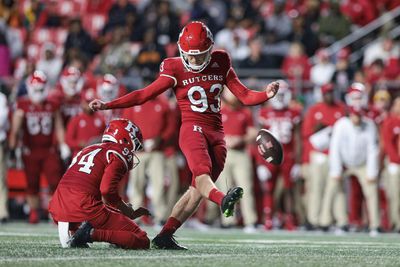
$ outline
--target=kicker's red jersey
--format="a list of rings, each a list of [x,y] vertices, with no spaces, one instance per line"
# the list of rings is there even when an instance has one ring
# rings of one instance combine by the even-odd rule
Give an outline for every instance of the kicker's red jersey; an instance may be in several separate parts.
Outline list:
[[[225,84],[244,105],[256,105],[265,102],[268,98],[265,92],[259,92],[250,90],[241,83],[231,65],[231,61],[229,55],[224,51],[218,50],[212,52],[210,62],[204,70],[198,73],[192,72],[186,69],[180,57],[168,58],[161,62],[159,78],[144,89],[135,91],[127,95],[106,104],[106,108],[123,108],[142,104],[146,101],[155,97],[170,88],[174,91],[182,117],[182,123],[189,122],[193,122],[199,125],[207,126],[218,130],[222,130],[222,125],[220,109],[220,96]]]
[[[49,148],[54,145],[54,129],[55,113],[58,109],[58,105],[51,101],[46,101],[41,104],[35,104],[27,97],[21,97],[17,102],[17,109],[24,111],[23,130],[23,146],[30,148]]]

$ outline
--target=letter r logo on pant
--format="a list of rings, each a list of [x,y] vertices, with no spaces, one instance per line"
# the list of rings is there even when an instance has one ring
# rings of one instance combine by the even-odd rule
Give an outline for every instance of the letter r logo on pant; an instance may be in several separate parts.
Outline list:
[[[193,131],[202,133],[202,127],[201,127],[197,125],[193,125]]]

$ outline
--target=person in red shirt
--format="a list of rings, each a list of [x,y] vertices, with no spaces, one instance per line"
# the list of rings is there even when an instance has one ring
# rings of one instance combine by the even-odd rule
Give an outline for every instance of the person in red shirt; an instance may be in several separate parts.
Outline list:
[[[272,223],[274,206],[273,201],[276,184],[279,176],[282,175],[284,188],[284,209],[285,213],[284,220],[284,227],[288,230],[295,230],[295,225],[294,218],[293,181],[299,177],[300,173],[300,158],[299,147],[300,143],[299,130],[301,119],[299,110],[289,107],[292,95],[288,84],[284,81],[279,81],[281,87],[276,97],[272,99],[269,106],[262,107],[259,112],[258,117],[261,127],[270,130],[275,137],[279,140],[283,147],[284,157],[283,163],[279,166],[273,165],[265,161],[260,154],[257,160],[257,171],[258,177],[263,184],[264,192],[263,207],[264,205],[265,222],[264,226],[266,230],[271,230],[273,226]]]
[[[228,217],[233,215],[235,203],[239,201],[243,193],[243,189],[239,187],[232,188],[225,194],[216,188],[214,183],[223,169],[226,155],[226,149],[220,111],[220,95],[225,84],[244,105],[255,105],[263,103],[274,96],[279,88],[279,83],[275,82],[269,84],[263,92],[258,92],[250,90],[241,83],[232,67],[229,55],[223,50],[212,51],[213,43],[213,37],[207,26],[200,22],[195,21],[189,23],[183,28],[178,41],[178,47],[181,53],[181,57],[166,58],[160,65],[160,73],[157,79],[142,90],[137,90],[116,100],[106,103],[96,99],[90,104],[94,110],[98,110],[129,107],[142,104],[170,88],[174,91],[182,116],[182,124],[180,130],[179,144],[185,156],[192,174],[192,184],[176,204],[169,218],[161,231],[152,241],[154,247],[168,249],[186,249],[177,243],[173,236],[175,232],[192,214],[197,208],[203,199],[208,199],[218,204],[223,214]]]
[[[162,95],[150,100],[142,105],[133,107],[134,108],[124,110],[122,117],[134,121],[140,128],[143,134],[143,140],[144,150],[138,154],[142,164],[131,172],[128,187],[128,195],[131,203],[134,203],[134,208],[138,205],[143,205],[145,198],[146,184],[150,185],[152,189],[152,193],[150,197],[151,203],[154,208],[153,212],[156,225],[159,225],[167,219],[166,190],[164,186],[166,160],[162,149],[166,141],[169,140],[176,130],[173,124],[168,124],[168,117],[171,112],[166,98]]]
[[[126,249],[149,249],[150,242],[146,234],[133,220],[143,215],[151,215],[146,208],[133,209],[130,204],[125,203],[118,194],[118,185],[123,176],[139,163],[136,152],[142,149],[142,136],[139,128],[129,120],[123,119],[117,119],[110,122],[103,134],[101,143],[91,145],[81,150],[74,158],[71,164],[61,180],[54,194],[49,206],[49,210],[55,222],[69,222],[69,230],[75,232],[67,242],[70,247],[88,247],[87,243],[95,242],[107,242]]]
[[[391,223],[395,231],[400,232],[400,215],[399,211],[400,207],[400,97],[396,97],[393,102],[390,114],[384,121],[381,129],[381,133],[384,149],[387,159],[386,169],[388,177],[388,191],[390,214]]]
[[[9,139],[9,145],[12,152],[17,147],[19,134],[22,130],[23,135],[22,144],[22,157],[24,164],[24,170],[27,181],[27,201],[30,208],[29,223],[38,223],[40,218],[39,208],[40,206],[39,191],[40,187],[40,175],[44,174],[48,180],[50,193],[54,192],[61,177],[61,164],[58,147],[53,140],[57,140],[60,150],[62,159],[69,151],[68,147],[64,142],[64,129],[60,112],[57,104],[48,99],[48,88],[46,87],[47,79],[44,73],[40,71],[36,71],[30,76],[29,76],[26,83],[28,95],[18,99],[17,106],[12,119],[12,126]]]
[[[323,101],[315,104],[309,108],[305,115],[302,127],[302,135],[310,150],[309,161],[309,173],[310,175],[306,185],[306,190],[308,195],[307,218],[309,224],[309,228],[312,229],[319,225],[319,219],[322,199],[329,168],[328,165],[328,151],[330,140],[330,134],[334,123],[346,114],[345,107],[342,103],[336,102],[334,98],[334,88],[333,84],[326,84],[321,87],[323,97]]]
[[[103,131],[106,126],[103,117],[99,114],[94,112],[90,109],[88,105],[90,101],[94,100],[96,95],[94,89],[90,88],[81,93],[81,102],[82,112],[75,116],[68,122],[66,134],[66,142],[72,151],[73,158],[80,150],[89,145],[100,142]]]
[[[242,187],[245,193],[241,202],[241,213],[243,217],[243,222],[245,226],[244,232],[254,232],[257,221],[257,215],[255,205],[253,179],[253,168],[250,156],[246,150],[248,143],[253,143],[257,135],[257,131],[254,125],[251,110],[243,106],[239,101],[228,89],[223,92],[222,115],[222,120],[225,133],[225,138],[227,149],[227,155],[224,169],[216,183],[217,187],[223,189],[236,185]],[[225,226],[231,226],[236,224],[235,218],[222,218],[222,224]],[[213,212],[215,205],[210,202],[211,205],[207,205],[210,212],[219,215],[219,212]]]

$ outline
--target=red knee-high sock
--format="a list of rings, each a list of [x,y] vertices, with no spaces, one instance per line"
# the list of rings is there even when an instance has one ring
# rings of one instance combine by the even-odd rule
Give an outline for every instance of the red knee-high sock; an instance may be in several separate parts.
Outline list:
[[[106,242],[114,244],[127,249],[148,249],[150,245],[150,242],[148,238],[145,233],[141,235],[136,235],[135,233],[128,231],[105,230],[99,229],[94,229],[94,230],[91,236],[92,240],[93,241]]]
[[[213,202],[219,205],[220,206],[222,202],[222,200],[225,196],[225,194],[217,189],[215,188],[213,188],[210,192],[208,198]]]
[[[176,231],[182,224],[179,220],[173,217],[169,217],[167,221],[163,227],[160,233],[160,235],[173,235]]]

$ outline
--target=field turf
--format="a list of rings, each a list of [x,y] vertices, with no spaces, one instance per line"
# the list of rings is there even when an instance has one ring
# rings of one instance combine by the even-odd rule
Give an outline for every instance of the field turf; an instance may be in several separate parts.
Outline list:
[[[60,249],[56,226],[47,224],[41,224],[34,226],[22,223],[10,223],[0,226],[0,266],[90,266],[94,267],[103,266],[117,267],[122,266],[139,267],[156,266],[170,267],[189,266],[216,266],[220,267],[243,266],[247,267],[254,266],[258,267],[265,266],[308,266],[400,266],[400,235],[394,234],[382,234],[374,239],[365,234],[349,234],[345,236],[336,236],[330,233],[312,232],[293,232],[275,231],[266,233],[262,231],[254,234],[246,234],[239,230],[226,230],[214,229],[204,232],[188,229],[180,229],[177,234],[177,239],[180,243],[189,247],[189,251],[169,251],[161,250],[133,251],[111,248],[106,243],[96,243],[89,249]],[[147,228],[150,237],[154,237],[155,231]]]

